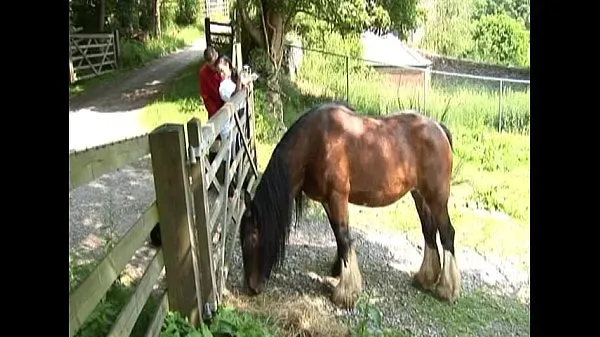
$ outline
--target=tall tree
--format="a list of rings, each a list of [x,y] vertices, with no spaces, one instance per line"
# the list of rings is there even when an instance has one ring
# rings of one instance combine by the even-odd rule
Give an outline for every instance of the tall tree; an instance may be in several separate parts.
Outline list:
[[[270,112],[283,124],[283,109],[280,95],[279,74],[283,57],[284,37],[291,27],[296,14],[305,13],[329,23],[329,28],[343,34],[350,33],[358,33],[369,30],[379,33],[394,31],[401,37],[405,37],[408,32],[416,27],[421,12],[418,8],[419,0],[237,0],[237,7],[243,26],[258,46],[267,52],[269,69],[267,76],[267,98]]]
[[[530,19],[530,0],[478,0],[478,3],[476,17],[477,19],[483,16],[488,15],[500,14],[505,13],[511,17],[520,21],[529,29]]]
[[[98,32],[104,32],[105,28],[106,10],[106,1],[104,0],[98,0]]]
[[[161,35],[160,11],[161,1],[159,0],[152,0],[152,32],[153,36],[157,37]]]

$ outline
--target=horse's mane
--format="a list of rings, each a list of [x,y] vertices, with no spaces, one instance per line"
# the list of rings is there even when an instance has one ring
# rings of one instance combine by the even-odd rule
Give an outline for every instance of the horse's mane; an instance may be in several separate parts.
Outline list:
[[[259,227],[261,257],[263,261],[263,275],[268,278],[273,267],[281,264],[285,257],[285,250],[290,231],[294,206],[296,210],[295,226],[302,216],[303,204],[303,192],[293,195],[287,157],[295,138],[310,117],[332,103],[327,103],[314,106],[303,114],[291,125],[275,148],[267,166],[256,189],[252,205],[252,211]],[[335,102],[335,104],[347,105]]]

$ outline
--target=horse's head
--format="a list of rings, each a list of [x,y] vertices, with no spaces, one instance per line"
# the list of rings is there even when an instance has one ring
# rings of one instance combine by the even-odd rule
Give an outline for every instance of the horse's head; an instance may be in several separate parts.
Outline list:
[[[258,220],[257,219],[256,209],[253,204],[250,194],[246,191],[244,191],[245,210],[240,223],[240,236],[242,252],[245,284],[252,294],[257,294],[262,292],[267,277],[263,274],[263,260],[261,256],[261,243]]]

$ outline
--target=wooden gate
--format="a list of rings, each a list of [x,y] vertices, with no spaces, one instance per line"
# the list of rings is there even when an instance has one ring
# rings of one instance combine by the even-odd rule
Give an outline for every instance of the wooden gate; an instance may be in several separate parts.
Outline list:
[[[244,190],[250,192],[258,178],[253,130],[254,119],[252,102],[249,98],[253,95],[250,87],[246,92],[238,93],[203,126],[197,118],[191,119],[187,124],[189,147],[191,190],[195,213],[195,224],[193,232],[196,256],[201,283],[201,297],[203,301],[203,314],[208,314],[215,310],[222,297],[230,263],[237,240],[238,229],[245,206],[243,200]],[[211,163],[208,156],[210,147],[218,149],[216,155]],[[217,140],[218,135],[226,128],[231,128],[228,135]],[[220,167],[224,167],[224,177],[219,177],[217,173]]]
[[[69,62],[71,83],[81,80],[90,78],[111,72],[117,69],[118,65],[119,49],[119,35],[117,30],[113,33],[89,34],[70,34],[70,58]]]
[[[237,42],[234,30],[230,23],[211,21],[210,17],[205,17],[205,37],[207,46],[212,46],[221,54],[233,55],[233,44]]]

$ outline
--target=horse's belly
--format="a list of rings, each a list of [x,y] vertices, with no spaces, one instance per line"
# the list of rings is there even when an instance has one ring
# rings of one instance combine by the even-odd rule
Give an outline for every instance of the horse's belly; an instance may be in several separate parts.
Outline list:
[[[408,192],[409,190],[408,186],[402,186],[402,188],[396,188],[388,190],[383,189],[375,191],[352,191],[349,196],[349,202],[356,205],[370,207],[384,207],[390,205],[398,200]]]
[[[363,175],[360,177],[353,177],[350,181],[350,189],[349,202],[357,205],[371,207],[383,207],[391,204],[398,200],[414,187],[415,183],[414,177],[406,172],[402,171],[396,171],[386,177],[377,174]]]

